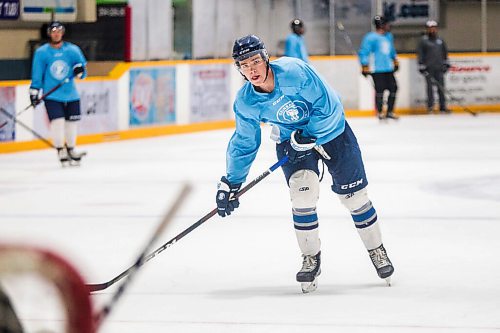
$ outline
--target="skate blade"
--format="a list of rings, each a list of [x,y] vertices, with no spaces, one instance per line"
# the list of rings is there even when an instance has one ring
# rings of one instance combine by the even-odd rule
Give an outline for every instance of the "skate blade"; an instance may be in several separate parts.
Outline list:
[[[391,287],[391,277],[390,276],[386,278],[385,279],[386,283],[388,287]]]
[[[318,283],[318,282],[316,278],[313,282],[302,282],[301,284],[301,288],[303,293],[309,293],[313,292],[317,289]]]

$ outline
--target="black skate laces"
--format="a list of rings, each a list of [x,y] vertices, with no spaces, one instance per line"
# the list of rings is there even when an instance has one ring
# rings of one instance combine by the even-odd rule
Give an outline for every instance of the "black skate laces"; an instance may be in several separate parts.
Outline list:
[[[392,265],[392,264],[389,259],[385,250],[385,248],[381,247],[377,248],[369,251],[369,253],[370,257],[376,268],[379,268],[387,266]]]

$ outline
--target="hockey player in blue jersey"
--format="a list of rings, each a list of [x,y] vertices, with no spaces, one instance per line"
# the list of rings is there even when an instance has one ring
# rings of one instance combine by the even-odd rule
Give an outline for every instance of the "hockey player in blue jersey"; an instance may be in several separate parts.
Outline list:
[[[385,17],[376,15],[374,18],[375,32],[370,32],[365,35],[363,39],[358,53],[360,62],[362,67],[362,75],[366,76],[371,75],[373,79],[375,88],[375,102],[377,114],[379,119],[389,118],[394,119],[398,118],[394,113],[394,106],[396,98],[397,84],[394,74],[399,68],[399,64],[393,41],[393,36],[390,32],[390,24]],[[384,95],[385,90],[389,90],[389,95],[387,101],[387,111],[385,117],[383,113]]]
[[[257,36],[249,35],[235,41],[232,55],[238,69],[247,81],[237,94],[233,107],[236,120],[236,129],[229,142],[226,155],[226,175],[221,178],[216,195],[218,214],[222,217],[229,215],[240,205],[234,197],[245,180],[261,143],[261,122],[273,125],[272,137],[276,139],[276,150],[278,159],[288,156],[289,161],[282,167],[289,189],[292,206],[292,216],[296,235],[303,258],[303,266],[296,276],[304,292],[315,291],[317,284],[317,278],[320,273],[321,252],[316,207],[319,196],[319,173],[318,162],[321,158],[326,165],[333,181],[332,189],[338,196],[345,207],[349,210],[355,225],[380,278],[389,279],[394,270],[383,245],[376,212],[367,194],[367,180],[360,150],[355,136],[345,119],[343,107],[337,95],[311,66],[295,58],[283,57],[271,62],[264,44]]]
[[[40,102],[41,91],[47,92],[61,83],[69,81],[43,99],[50,123],[50,130],[54,146],[57,148],[59,161],[63,164],[68,163],[79,163],[84,153],[77,153],[74,149],[76,144],[77,130],[77,121],[81,119],[80,104],[80,98],[75,86],[73,78],[84,78],[86,74],[86,60],[79,47],[71,43],[63,41],[65,28],[60,22],[54,21],[48,25],[47,33],[50,40],[35,51],[32,68],[32,80],[29,91],[31,103],[36,107]]]
[[[305,43],[304,39],[302,35],[305,33],[305,29],[303,21],[299,19],[294,19],[290,24],[292,32],[288,35],[285,41],[285,49],[284,56],[298,58],[306,62],[309,62],[307,49]]]

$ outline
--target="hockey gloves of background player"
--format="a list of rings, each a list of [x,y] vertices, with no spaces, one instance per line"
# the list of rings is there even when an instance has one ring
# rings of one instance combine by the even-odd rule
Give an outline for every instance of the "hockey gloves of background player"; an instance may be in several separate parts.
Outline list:
[[[370,70],[368,65],[362,65],[362,69],[361,74],[365,77],[366,77],[371,74],[370,71]]]
[[[312,150],[315,145],[316,139],[312,137],[304,137],[301,130],[297,130],[292,132],[290,140],[286,144],[284,151],[288,158],[290,163],[294,164],[298,163],[304,160],[308,156],[312,154]]]
[[[34,88],[30,88],[29,91],[29,95],[31,103],[32,106],[35,107],[40,103],[39,93],[39,89]]]
[[[79,79],[83,76],[84,70],[84,68],[82,64],[80,63],[75,65],[74,65],[73,69],[73,73],[74,77],[78,78]]]
[[[426,75],[427,69],[426,65],[422,64],[419,64],[418,67],[419,72],[422,74]]]
[[[393,64],[394,72],[397,72],[399,69],[399,63],[398,59],[393,59]]]
[[[239,200],[233,196],[239,191],[242,184],[231,184],[224,175],[219,182],[217,186],[218,192],[217,190],[216,199],[218,213],[221,217],[225,217],[226,215],[230,215],[235,209],[239,207]]]
[[[444,73],[448,72],[448,71],[451,66],[449,63],[445,62],[442,67],[442,72]]]

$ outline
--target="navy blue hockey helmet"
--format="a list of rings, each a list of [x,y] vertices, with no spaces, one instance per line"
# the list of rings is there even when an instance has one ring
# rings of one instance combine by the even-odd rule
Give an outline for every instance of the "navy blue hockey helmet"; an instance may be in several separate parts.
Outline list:
[[[290,23],[290,26],[293,32],[295,32],[299,29],[303,28],[304,26],[304,24],[302,20],[297,18]]]
[[[266,49],[264,44],[260,38],[254,35],[248,35],[235,40],[233,47],[232,57],[238,66],[240,61],[247,59],[257,54],[261,54],[262,58],[267,62],[269,61],[269,57]]]
[[[61,22],[57,21],[53,21],[48,25],[47,30],[47,34],[51,34],[49,33],[55,30],[62,30],[63,34],[65,32],[65,28],[64,26]]]
[[[374,24],[376,29],[379,29],[383,27],[383,26],[389,22],[384,16],[377,15],[373,18],[373,22]]]

